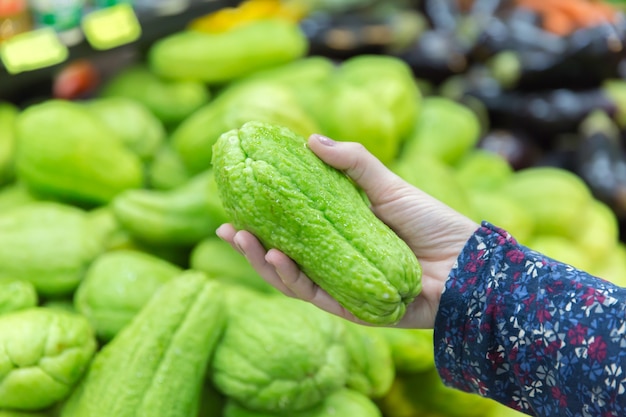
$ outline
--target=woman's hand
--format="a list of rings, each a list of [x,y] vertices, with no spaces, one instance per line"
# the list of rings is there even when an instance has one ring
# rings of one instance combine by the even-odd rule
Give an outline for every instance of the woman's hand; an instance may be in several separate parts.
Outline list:
[[[309,146],[318,157],[328,164],[343,171],[361,187],[369,199],[372,211],[404,240],[414,252],[422,267],[422,292],[409,307],[398,326],[410,328],[432,328],[446,279],[465,243],[478,227],[476,223],[406,182],[392,172],[360,144],[352,142],[337,142],[319,135],[312,135],[308,142]],[[288,256],[276,249],[266,251],[255,236],[244,230],[238,231],[230,224],[224,224],[217,231],[218,235],[243,254],[258,273],[269,283],[287,295],[310,302],[320,308],[349,320],[362,323],[323,290],[308,278]]]

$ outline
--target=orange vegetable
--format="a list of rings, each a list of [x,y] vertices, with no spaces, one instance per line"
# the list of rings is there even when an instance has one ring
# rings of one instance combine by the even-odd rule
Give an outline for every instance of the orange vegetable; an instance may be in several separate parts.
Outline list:
[[[565,36],[570,34],[576,30],[582,28],[587,28],[607,23],[614,23],[618,15],[617,10],[611,5],[600,1],[586,0],[517,0],[517,4],[521,7],[525,7],[530,9],[541,15],[543,28],[548,31],[560,36]]]

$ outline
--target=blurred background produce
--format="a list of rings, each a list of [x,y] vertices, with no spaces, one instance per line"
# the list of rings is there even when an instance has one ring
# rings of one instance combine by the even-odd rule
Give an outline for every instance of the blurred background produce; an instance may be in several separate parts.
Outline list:
[[[218,198],[211,169],[211,146],[221,134],[254,119],[284,125],[302,135],[318,132],[340,140],[359,141],[402,177],[477,221],[487,220],[510,231],[522,244],[626,286],[626,37],[625,2],[580,0],[379,0],[117,1],[33,2],[0,0],[0,59],[7,60],[6,45],[35,30],[52,29],[69,53],[62,62],[14,74],[0,64],[0,321],[2,345],[12,347],[0,356],[0,416],[71,416],[115,410],[115,416],[147,411],[152,416],[328,416],[337,414],[391,417],[453,416],[502,417],[521,415],[492,401],[443,387],[435,371],[431,331],[365,328],[337,320],[306,305],[287,301],[255,274],[244,258],[215,236],[215,229],[227,219]],[[106,51],[94,49],[80,27],[92,12],[131,4],[142,34]],[[160,394],[175,388],[184,399],[177,408]],[[125,396],[114,390],[123,385],[138,388]],[[180,357],[180,349],[193,353],[188,362]],[[138,359],[137,352],[150,352],[149,360]],[[116,20],[122,29],[133,20]],[[115,40],[113,31],[101,35]]]

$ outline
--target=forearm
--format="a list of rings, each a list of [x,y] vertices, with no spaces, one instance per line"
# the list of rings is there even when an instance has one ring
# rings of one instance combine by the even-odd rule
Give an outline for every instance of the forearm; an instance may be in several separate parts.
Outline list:
[[[503,231],[484,223],[468,242],[451,273],[442,296],[435,326],[435,351],[437,367],[445,383],[460,389],[481,394],[532,415],[598,416],[609,415],[626,415],[626,290],[548,258],[519,245]]]

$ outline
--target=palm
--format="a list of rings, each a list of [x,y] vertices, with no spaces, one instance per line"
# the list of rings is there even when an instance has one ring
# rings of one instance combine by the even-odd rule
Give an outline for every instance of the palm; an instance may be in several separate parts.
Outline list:
[[[419,190],[409,185],[393,174],[359,145],[352,143],[342,143],[336,146],[325,147],[312,137],[308,144],[316,154],[327,163],[346,172],[367,194],[373,212],[402,238],[414,252],[422,267],[422,292],[408,307],[405,315],[397,325],[401,327],[432,328],[445,281],[458,255],[467,239],[477,227],[475,223]],[[263,278],[287,295],[309,301],[320,308],[349,320],[360,322],[327,293],[304,275],[293,261],[280,251],[273,249],[267,252],[253,235],[245,231],[238,231],[231,225],[227,224],[218,229],[218,235],[245,254],[249,262]]]

